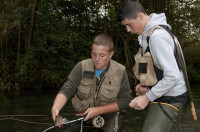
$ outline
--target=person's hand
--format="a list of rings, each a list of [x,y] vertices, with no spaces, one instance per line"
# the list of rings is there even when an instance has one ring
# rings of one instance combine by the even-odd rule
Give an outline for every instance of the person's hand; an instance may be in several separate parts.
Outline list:
[[[144,87],[139,84],[135,87],[135,91],[137,96],[144,95],[149,91],[149,88],[148,87]]]
[[[51,113],[52,118],[55,123],[56,117],[57,116],[59,115],[59,110],[56,108],[52,108]]]
[[[89,108],[82,114],[87,116],[85,118],[84,121],[86,121],[99,115],[100,115],[98,107],[90,107],[92,108]]]
[[[143,110],[148,104],[150,102],[146,95],[140,95],[142,96],[135,97],[131,102],[129,105],[129,107],[134,108],[136,110]]]

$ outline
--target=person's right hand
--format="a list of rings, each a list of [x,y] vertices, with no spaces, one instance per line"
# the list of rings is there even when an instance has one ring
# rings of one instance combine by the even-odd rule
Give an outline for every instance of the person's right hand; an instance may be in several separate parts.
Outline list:
[[[59,115],[59,110],[56,108],[52,108],[51,113],[52,118],[55,123],[56,117],[57,116]]]
[[[148,87],[144,87],[139,84],[135,87],[136,96],[137,95],[138,96],[146,94],[149,90],[149,88]]]
[[[91,107],[89,108],[82,114],[86,116],[84,119],[84,121],[86,121],[99,115],[101,114],[99,113],[100,111],[99,107]]]

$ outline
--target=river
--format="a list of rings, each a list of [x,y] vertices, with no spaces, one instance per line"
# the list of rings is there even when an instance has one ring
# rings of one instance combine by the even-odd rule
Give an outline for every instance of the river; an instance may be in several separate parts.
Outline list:
[[[51,117],[49,116],[53,101],[58,91],[51,91],[45,90],[47,91],[33,92],[27,92],[11,94],[0,92],[0,116],[5,115],[43,115],[45,116],[37,117],[0,117],[0,132],[41,132],[45,129],[53,125]],[[122,132],[140,132],[147,110],[139,111],[134,110],[129,108],[126,113],[123,122],[123,128]],[[180,132],[200,132],[200,121],[193,122],[191,114],[189,107],[183,112],[183,115],[181,121],[181,128]],[[196,110],[198,117],[200,117],[200,83],[196,84],[193,84],[191,88],[194,96],[194,102]],[[73,114],[73,111],[69,102],[60,113],[67,114]],[[66,115],[65,117],[70,120],[74,119],[75,117],[71,115]]]

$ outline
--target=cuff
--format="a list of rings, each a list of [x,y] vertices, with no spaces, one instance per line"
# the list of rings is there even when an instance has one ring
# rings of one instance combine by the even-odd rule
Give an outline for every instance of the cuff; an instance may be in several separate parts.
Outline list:
[[[150,92],[146,93],[147,98],[152,102],[153,101],[158,98],[155,94],[154,95],[152,91],[148,91]]]

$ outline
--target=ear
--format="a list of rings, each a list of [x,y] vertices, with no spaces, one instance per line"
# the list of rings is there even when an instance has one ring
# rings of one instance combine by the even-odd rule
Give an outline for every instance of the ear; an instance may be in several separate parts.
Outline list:
[[[143,20],[144,14],[139,12],[137,15],[137,19],[142,20]]]
[[[110,54],[110,60],[114,54],[114,51],[111,51]]]

